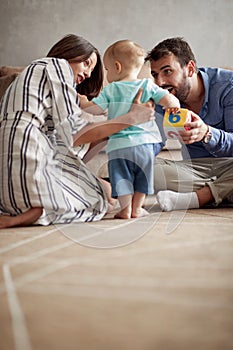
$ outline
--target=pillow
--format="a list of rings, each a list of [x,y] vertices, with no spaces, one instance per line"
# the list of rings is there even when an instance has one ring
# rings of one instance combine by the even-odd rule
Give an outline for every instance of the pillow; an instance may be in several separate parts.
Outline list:
[[[14,80],[18,75],[20,73],[15,73],[13,74],[0,77],[0,99],[1,99],[8,87]]]
[[[12,66],[0,66],[0,77],[8,75],[13,75],[11,74],[17,73],[19,74],[24,68],[25,67],[21,67],[17,66],[16,67]]]
[[[22,71],[25,68],[23,67],[4,66],[1,66],[0,69],[0,99],[4,94],[8,87],[14,80]]]

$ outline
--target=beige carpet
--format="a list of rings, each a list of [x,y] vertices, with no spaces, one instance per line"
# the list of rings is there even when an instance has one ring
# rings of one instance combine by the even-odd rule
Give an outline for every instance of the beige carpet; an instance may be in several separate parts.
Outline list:
[[[161,213],[152,199],[146,204],[151,213],[149,217],[135,220],[113,220],[111,214],[101,222],[75,225],[9,229],[0,231],[1,284],[0,289],[0,350],[183,350],[233,350],[233,217],[231,208],[219,209],[191,210],[187,212]]]

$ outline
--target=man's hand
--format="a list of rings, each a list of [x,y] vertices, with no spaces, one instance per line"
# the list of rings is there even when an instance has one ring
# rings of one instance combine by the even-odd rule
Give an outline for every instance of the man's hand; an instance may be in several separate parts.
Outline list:
[[[201,141],[207,132],[208,131],[208,127],[198,115],[191,111],[190,110],[191,116],[191,120],[190,122],[186,122],[184,126],[186,130],[182,131],[178,131],[181,137],[180,141],[184,143],[185,144],[191,144],[195,142]]]

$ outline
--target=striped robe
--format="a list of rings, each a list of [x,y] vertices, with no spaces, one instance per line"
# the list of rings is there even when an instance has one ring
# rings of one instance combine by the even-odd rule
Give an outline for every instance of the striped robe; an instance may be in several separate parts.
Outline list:
[[[73,135],[84,127],[87,123],[81,116],[81,111],[78,105],[73,73],[70,66],[65,59],[45,58],[34,62],[26,68],[10,86],[3,97],[0,106],[0,212],[12,215],[20,214],[32,207],[43,207],[43,214],[35,224],[47,225],[51,224],[100,220],[107,210],[107,204],[106,195],[100,182],[83,163],[81,159],[88,149],[88,144],[73,149]]]

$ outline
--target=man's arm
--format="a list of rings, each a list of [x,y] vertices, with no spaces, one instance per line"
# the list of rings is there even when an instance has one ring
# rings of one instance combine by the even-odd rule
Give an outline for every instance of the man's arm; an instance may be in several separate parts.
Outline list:
[[[187,122],[184,126],[191,130],[180,131],[179,133],[184,144],[191,144],[195,142],[202,141],[204,146],[209,153],[216,157],[233,157],[233,118],[231,118],[226,126],[226,131],[215,128],[204,123],[204,121],[197,115],[193,112],[191,112],[192,120],[191,122]],[[208,132],[209,134],[209,139],[206,144],[204,139]]]

